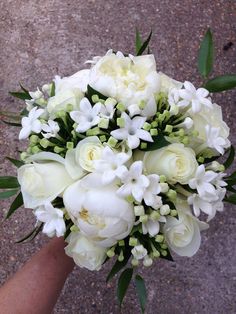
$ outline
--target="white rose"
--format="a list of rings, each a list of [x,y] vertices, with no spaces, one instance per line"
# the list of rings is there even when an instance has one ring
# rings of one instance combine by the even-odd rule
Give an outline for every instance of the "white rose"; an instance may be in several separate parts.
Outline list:
[[[167,219],[166,223],[163,228],[164,235],[167,243],[170,249],[176,253],[181,256],[186,256],[190,257],[194,255],[198,250],[200,246],[201,242],[201,236],[200,231],[208,228],[208,224],[200,221],[195,217],[191,213],[190,207],[187,202],[178,200],[177,205],[176,203],[176,208],[178,212],[178,218],[176,218],[169,216],[165,219]]]
[[[106,258],[106,250],[103,248],[98,246],[90,240],[82,235],[81,234],[72,232],[68,238],[67,239],[68,244],[65,248],[65,251],[68,256],[72,257],[75,263],[79,266],[83,268],[85,268],[92,271],[95,270],[99,271],[101,267]]]
[[[65,165],[68,172],[73,179],[78,179],[82,177],[86,172],[86,171],[91,172],[95,171],[94,165],[94,161],[100,159],[104,148],[100,141],[98,137],[92,136],[84,139],[79,142],[75,149],[68,150],[65,158]]]
[[[42,205],[46,202],[50,202],[63,192],[66,187],[70,185],[73,181],[67,172],[63,163],[64,162],[54,161],[58,159],[56,154],[48,153],[43,153],[43,155],[48,155],[47,161],[42,156],[42,161],[36,159],[39,154],[34,155],[34,159],[38,160],[32,164],[28,164],[21,166],[18,170],[18,180],[21,186],[21,191],[23,196],[24,204],[26,208],[34,208],[38,206]],[[55,159],[54,158],[50,156],[55,154]],[[62,161],[65,159],[61,158]]]
[[[169,183],[174,184],[178,182],[182,184],[187,184],[190,179],[194,177],[198,164],[196,160],[194,151],[190,148],[186,147],[182,144],[178,143],[175,143],[154,151],[145,152],[143,161],[145,169],[149,174],[155,173],[159,175],[165,175]]]
[[[180,82],[175,80],[161,72],[159,72],[160,80],[160,92],[164,92],[164,93],[168,94],[171,89],[175,88],[179,89],[182,88],[183,83]]]
[[[223,121],[222,114],[222,110],[220,106],[216,104],[212,104],[213,108],[211,109],[207,108],[203,106],[200,112],[195,114],[190,114],[191,117],[193,121],[194,130],[198,131],[198,141],[195,141],[193,147],[196,148],[199,146],[199,142],[204,144],[207,140],[205,125],[210,125],[211,127],[218,128],[220,129],[219,136],[227,140],[229,135],[229,130],[230,130],[226,123]],[[228,140],[228,146],[231,144]]]
[[[56,94],[62,91],[66,90],[75,89],[73,88],[81,90],[82,92],[86,92],[88,83],[89,81],[89,76],[90,70],[88,69],[83,69],[85,70],[81,70],[71,76],[67,77],[61,78],[58,76],[55,77],[55,92]]]
[[[95,189],[86,189],[83,185],[83,179],[78,181],[66,189],[63,196],[65,207],[69,215],[73,221],[79,228],[82,234],[96,242],[101,246],[105,247],[109,247],[115,244],[117,241],[122,239],[129,235],[134,223],[134,217],[133,206],[125,200],[119,197],[116,193],[116,187],[110,186],[102,187],[98,187]]]
[[[123,103],[127,106],[140,103],[140,101],[148,101],[153,94],[159,92],[160,82],[158,73],[156,71],[156,65],[154,55],[147,55],[135,57],[125,57],[120,53],[116,54],[112,53],[113,54],[106,55],[99,60],[91,70],[90,75],[90,84],[94,89],[107,96],[115,98],[118,101]]]

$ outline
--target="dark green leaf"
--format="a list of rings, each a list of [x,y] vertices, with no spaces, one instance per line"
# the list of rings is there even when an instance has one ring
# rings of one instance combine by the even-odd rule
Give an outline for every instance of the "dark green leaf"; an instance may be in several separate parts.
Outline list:
[[[11,122],[3,120],[1,120],[2,122],[8,125],[12,126],[21,127],[21,124],[19,123]]]
[[[233,194],[229,196],[224,198],[224,201],[232,204],[236,204],[236,194]]]
[[[145,312],[145,308],[147,299],[147,293],[144,280],[143,279],[140,275],[137,274],[135,277],[135,283],[136,289],[140,304],[142,312],[143,313]]]
[[[138,56],[142,55],[145,50],[148,46],[150,42],[152,35],[152,31],[151,31],[148,37],[144,42],[138,52],[137,55]]]
[[[19,186],[19,184],[17,178],[12,176],[4,176],[0,177],[0,188],[4,189],[7,188],[5,189],[12,188],[18,188]]]
[[[64,240],[66,240],[66,238],[70,235],[71,231],[70,229],[73,225],[74,224],[71,220],[67,220],[66,223],[66,231],[64,235]]]
[[[166,146],[170,144],[167,140],[166,140],[164,135],[160,134],[161,135],[154,136],[152,137],[154,142],[149,142],[147,143],[147,147],[145,149],[141,149],[140,147],[140,149],[144,151],[150,151],[158,149]]]
[[[236,189],[235,189],[231,186],[227,185],[226,187],[227,191],[229,191],[235,193],[236,193]]]
[[[229,155],[227,159],[224,164],[224,166],[226,169],[230,167],[234,161],[235,154],[235,150],[232,144],[229,151]]]
[[[20,113],[21,116],[28,116],[29,113],[27,109],[25,107]]]
[[[23,205],[23,202],[22,193],[20,192],[15,199],[11,205],[9,210],[6,216],[6,219],[8,219],[17,209]]]
[[[17,243],[21,243],[25,242],[23,243],[29,242],[25,240],[27,240],[31,241],[32,240],[35,238],[42,229],[43,225],[43,223],[33,229],[31,232],[19,240],[15,242]]]
[[[216,77],[208,81],[204,86],[209,92],[221,92],[227,90],[232,89],[236,87],[236,75],[234,74],[227,74],[229,75],[224,75]]]
[[[51,97],[55,96],[55,83],[53,80],[50,94],[50,98]]]
[[[9,94],[16,98],[17,98],[22,100],[31,99],[31,97],[29,98],[29,97],[28,93],[22,92],[9,92]]]
[[[210,29],[208,29],[201,43],[199,51],[198,60],[198,69],[200,73],[204,78],[208,77],[209,73],[212,71],[213,65],[213,52],[214,48],[213,45],[213,41],[212,34]]]
[[[124,260],[122,262],[118,261],[118,258],[117,260],[113,266],[106,279],[106,282],[110,281],[122,268],[126,265],[130,257],[131,253],[129,252],[128,254],[124,255]]]
[[[24,93],[28,95],[28,99],[31,99],[31,97],[28,90],[26,88],[25,89],[21,83],[19,84]]]
[[[142,40],[139,32],[137,28],[136,29],[136,36],[135,45],[136,51],[136,55],[138,55],[138,53],[142,46]]]
[[[9,190],[2,192],[0,192],[0,199],[5,199],[10,197],[14,195],[18,192],[17,188],[16,190]]]
[[[22,166],[23,164],[24,166],[24,162],[19,160],[18,160],[8,157],[5,158],[7,159],[18,168]]]
[[[132,278],[133,273],[133,269],[131,268],[126,268],[121,274],[118,281],[117,291],[117,295],[120,306],[121,306],[126,293],[129,285]]]
[[[87,85],[87,89],[86,96],[89,100],[92,104],[93,103],[92,98],[93,95],[98,95],[99,98],[105,100],[108,98],[108,97],[102,94],[94,89],[89,85]]]

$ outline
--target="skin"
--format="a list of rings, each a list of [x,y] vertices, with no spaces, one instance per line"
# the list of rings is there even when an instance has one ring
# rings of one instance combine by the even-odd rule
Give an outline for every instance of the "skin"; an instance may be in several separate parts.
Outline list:
[[[0,288],[0,312],[6,314],[42,314],[52,313],[55,304],[59,296],[68,275],[73,270],[74,264],[73,260],[65,254],[64,250],[65,244],[63,238],[54,238],[28,261],[19,271]]]

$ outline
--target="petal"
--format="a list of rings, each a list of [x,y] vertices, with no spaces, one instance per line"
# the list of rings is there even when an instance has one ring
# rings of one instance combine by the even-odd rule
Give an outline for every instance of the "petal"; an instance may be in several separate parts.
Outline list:
[[[149,132],[141,129],[139,129],[138,131],[137,129],[136,135],[141,139],[149,142],[153,142],[153,140]]]
[[[29,126],[25,127],[23,127],[20,132],[19,135],[19,140],[25,139],[28,138],[29,134],[30,136],[31,131],[31,127]]]
[[[144,124],[146,120],[146,117],[134,117],[132,120],[132,127],[134,127],[136,129],[141,129],[141,128]]]
[[[84,97],[80,102],[80,107],[79,105],[80,111],[82,111],[83,113],[87,113],[87,112],[92,110],[92,107],[88,99]]]
[[[81,116],[79,111],[72,111],[71,113],[70,111],[70,116],[72,119],[73,120],[78,123],[79,123],[79,120],[80,116]]]
[[[138,136],[136,135],[128,135],[128,146],[132,149],[134,149],[138,147],[140,143],[140,140]]]
[[[111,132],[111,135],[115,138],[119,140],[127,139],[128,135],[128,133],[127,129],[123,128],[119,129],[118,129]]]

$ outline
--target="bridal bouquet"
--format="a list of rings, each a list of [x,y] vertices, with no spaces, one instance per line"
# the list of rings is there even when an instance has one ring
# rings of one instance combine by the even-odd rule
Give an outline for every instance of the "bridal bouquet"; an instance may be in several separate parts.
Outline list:
[[[130,266],[121,273],[118,282],[117,295],[121,305],[135,268],[139,265],[151,266],[158,257],[172,260],[171,252],[191,258],[198,250],[201,242],[201,231],[205,230],[218,211],[223,211],[223,201],[236,202],[234,186],[236,179],[235,172],[230,177],[224,170],[234,161],[234,150],[229,141],[229,129],[222,117],[221,107],[215,103],[210,93],[235,87],[235,75],[220,76],[207,81],[198,89],[189,81],[179,82],[156,70],[155,57],[151,54],[142,55],[148,47],[151,35],[143,43],[137,31],[136,38],[136,56],[110,50],[103,56],[87,61],[91,68],[82,70],[69,77],[55,77],[54,81],[31,93],[25,89],[11,94],[25,101],[26,107],[22,112],[19,140],[28,140],[28,148],[20,153],[20,160],[9,158],[18,168],[17,177],[0,177],[0,187],[6,189],[0,195],[1,199],[18,194],[10,207],[7,218],[20,206],[32,209],[37,221],[34,230],[18,242],[23,242],[34,237],[41,231],[50,237],[64,237],[68,244],[65,249],[66,254],[72,257],[78,266],[98,271],[107,260],[116,256],[116,261],[106,280],[109,280],[130,262]],[[199,56],[199,70],[206,80],[212,66],[212,35],[208,30],[201,45]],[[146,291],[142,276],[135,274],[135,282],[140,303],[143,312],[146,302]],[[1,115],[6,123],[18,125],[11,115]],[[227,152],[229,158],[223,163],[216,160]]]

